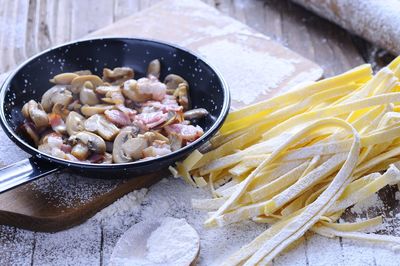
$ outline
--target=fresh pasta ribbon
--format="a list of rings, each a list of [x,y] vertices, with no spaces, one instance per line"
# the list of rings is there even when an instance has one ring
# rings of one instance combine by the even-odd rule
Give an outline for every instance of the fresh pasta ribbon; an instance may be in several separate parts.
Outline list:
[[[319,81],[300,85],[284,94],[230,113],[223,127],[210,141],[209,149],[205,152],[197,151],[171,169],[175,176],[180,175],[191,185],[210,188],[212,198],[192,201],[193,207],[208,212],[209,216],[205,223],[207,227],[223,226],[246,220],[271,224],[269,228],[252,241],[230,256],[222,265],[265,265],[271,262],[275,256],[298,241],[308,230],[327,237],[344,237],[380,243],[395,249],[400,247],[399,237],[359,232],[382,224],[382,216],[354,223],[338,223],[339,218],[346,209],[376,193],[385,186],[400,184],[400,56],[373,76],[370,65],[362,65],[340,75]]]

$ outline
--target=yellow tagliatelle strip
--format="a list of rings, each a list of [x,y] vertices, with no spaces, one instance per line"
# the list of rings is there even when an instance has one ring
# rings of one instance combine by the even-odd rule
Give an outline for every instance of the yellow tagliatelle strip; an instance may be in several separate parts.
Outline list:
[[[269,263],[278,254],[297,241],[308,230],[329,237],[339,236],[385,243],[393,247],[400,244],[399,238],[357,232],[381,223],[381,217],[355,223],[335,223],[347,208],[375,193],[385,186],[400,183],[399,163],[400,155],[400,56],[372,77],[370,66],[364,65],[337,76],[300,86],[266,101],[232,112],[216,136],[210,140],[212,148],[203,153],[197,151],[171,170],[193,185],[203,186],[208,182],[213,198],[192,201],[194,207],[209,212],[209,217],[204,224],[209,227],[221,226],[249,219],[258,222],[267,222],[272,226],[250,243],[228,258],[223,265],[263,265]]]
[[[382,235],[370,233],[352,232],[345,232],[333,229],[328,227],[322,226],[314,228],[312,230],[319,234],[330,238],[335,237],[340,237],[358,240],[368,241],[383,244],[388,246],[394,250],[396,251],[399,250],[400,246],[400,237],[394,236]]]
[[[352,83],[362,79],[369,78],[372,72],[370,65],[363,65],[341,75],[304,86],[301,87],[288,92],[261,103],[255,104],[237,111],[231,112],[227,119],[227,122],[233,121],[253,115],[260,113],[271,108],[280,108],[284,104],[289,103],[289,101],[298,101],[305,98],[308,95],[318,92],[327,88],[337,87]]]
[[[348,94],[348,93],[357,89],[360,85],[354,84],[347,85],[336,87],[311,95],[307,98],[295,104],[281,108],[270,113],[262,115],[258,115],[258,117],[252,117],[233,122],[227,123],[221,128],[221,132],[223,133],[236,131],[262,120],[264,124],[270,122],[275,122],[286,119],[305,110],[309,108],[310,105],[317,105],[327,100]]]
[[[383,222],[382,216],[378,216],[371,219],[361,221],[353,223],[330,223],[323,221],[319,221],[320,225],[330,228],[334,229],[334,230],[347,232],[364,230],[368,229],[372,227],[375,227],[382,224]]]
[[[289,146],[295,142],[299,139],[305,134],[317,127],[322,126],[331,126],[332,124],[341,125],[345,122],[337,119],[327,119],[325,120],[320,120],[299,131],[299,132],[290,138],[281,145],[272,153],[270,157],[267,158],[240,184],[238,188],[229,198],[220,209],[207,220],[205,224],[210,226],[213,222],[217,222],[217,217],[221,215],[225,211],[229,209],[244,193],[246,189],[260,171],[269,163],[273,162],[277,158],[278,158],[281,153],[289,148]],[[343,124],[344,125],[348,124]]]
[[[334,203],[341,194],[347,185],[351,180],[351,175],[357,163],[360,150],[360,138],[357,131],[348,123],[341,120],[326,119],[328,120],[322,120],[344,128],[350,131],[354,137],[353,143],[346,160],[334,179],[332,181],[325,191],[312,203],[306,207],[299,215],[295,217],[267,242],[248,259],[243,265],[254,265],[258,263],[264,265],[272,261],[273,258],[283,250],[292,242],[300,237],[320,219],[323,215]]]

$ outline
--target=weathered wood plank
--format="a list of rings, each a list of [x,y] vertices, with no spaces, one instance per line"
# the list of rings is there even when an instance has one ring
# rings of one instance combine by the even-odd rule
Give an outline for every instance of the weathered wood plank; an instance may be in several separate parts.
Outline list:
[[[16,25],[17,1],[6,1],[2,7],[4,11],[1,21],[1,26],[3,30],[1,32],[2,37],[1,42],[0,59],[1,57],[3,62],[4,68],[8,68],[15,64],[14,51],[14,38],[15,36],[14,27],[10,27],[9,25]]]
[[[31,261],[34,244],[34,237],[35,233],[10,227],[4,226],[0,226],[0,265],[6,266],[17,265],[25,266],[31,265]]]
[[[99,265],[101,256],[101,229],[98,224],[91,221],[86,222],[86,223],[64,231],[56,233],[35,233],[35,238],[32,265]]]
[[[39,32],[39,26],[38,26],[40,18],[39,12],[40,8],[40,1],[38,0],[34,0],[28,3],[29,7],[27,27],[27,40],[24,45],[25,45],[26,49],[27,56],[29,56],[38,52],[40,48],[39,49],[38,35],[42,33]],[[6,69],[4,70],[8,70],[10,69]]]
[[[317,235],[310,234],[306,234],[307,244],[306,252],[309,265],[333,265],[337,266],[346,265],[348,264],[344,263],[340,242],[338,239],[331,239],[327,238]]]
[[[283,266],[287,265],[296,266],[303,266],[308,264],[307,251],[307,243],[305,237],[302,237],[299,244],[295,247],[281,254],[277,257],[274,260],[273,265],[276,266]]]
[[[258,25],[257,25],[261,32],[269,36],[283,45],[287,45],[283,39],[282,15],[281,14],[282,5],[282,1],[276,0],[268,0],[264,1],[257,1],[263,4],[263,14],[259,21]]]
[[[114,10],[113,1],[105,0],[89,0],[85,1],[75,0],[72,2],[71,33],[71,39],[76,39],[81,37],[95,30],[103,27],[110,24],[114,21],[113,10]]]
[[[127,16],[131,15],[136,12],[140,10],[139,1],[119,0],[114,0],[114,9],[113,20],[116,21]]]
[[[376,265],[376,261],[374,255],[375,252],[381,254],[381,249],[372,246],[361,241],[355,241],[347,239],[342,239],[343,261],[345,261],[347,265]]]
[[[50,45],[51,46],[66,42],[71,39],[71,31],[72,1],[68,0],[61,0],[57,1],[49,1],[47,7],[47,13],[45,22],[47,26],[49,35]]]

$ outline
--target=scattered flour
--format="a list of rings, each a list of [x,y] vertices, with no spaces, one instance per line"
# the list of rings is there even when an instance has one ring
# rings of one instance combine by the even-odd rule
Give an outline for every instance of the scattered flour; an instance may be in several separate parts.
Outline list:
[[[225,258],[252,240],[265,230],[267,226],[254,223],[250,221],[231,225],[223,228],[205,229],[203,223],[207,214],[202,211],[194,210],[191,205],[191,198],[209,198],[209,192],[203,189],[194,188],[189,186],[179,179],[167,178],[149,188],[131,192],[100,212],[83,224],[61,232],[53,233],[35,233],[4,226],[0,226],[0,252],[12,258],[18,258],[18,264],[22,265],[29,264],[31,255],[35,265],[100,265],[100,261],[105,265],[109,265],[111,254],[119,238],[134,225],[145,221],[161,221],[163,217],[173,217],[179,219],[185,219],[200,235],[200,254],[198,265],[220,265]],[[306,265],[306,255],[310,265],[324,265],[343,264],[350,261],[354,265],[368,265],[375,260],[379,260],[378,265],[393,265],[393,258],[398,255],[380,246],[370,245],[362,241],[330,239],[323,237],[308,235],[306,244],[301,244],[293,250],[283,254],[275,259],[274,265]],[[355,206],[352,211],[356,216],[372,206],[378,206],[378,213],[384,205],[376,194]],[[385,217],[385,234],[390,233],[400,236],[400,219],[394,213],[393,217]],[[0,264],[5,266],[7,262],[1,260],[8,257],[0,256]],[[33,255],[31,250],[34,242],[35,248]]]
[[[31,183],[29,190],[34,190],[36,195],[40,195],[40,197],[44,198],[53,205],[60,207],[75,207],[90,201],[97,195],[104,194],[114,189],[121,181],[116,179],[105,180],[101,182],[95,179],[74,174],[73,175],[63,172],[65,173],[56,173],[39,179]]]
[[[373,195],[362,201],[356,204],[351,208],[351,212],[356,214],[360,214],[365,213],[368,209],[373,208],[377,209],[381,209],[385,206],[384,205],[383,201],[379,198],[378,194],[374,193]]]
[[[223,39],[215,41],[199,47],[199,51],[207,57],[211,64],[215,65],[226,79],[230,86],[231,95],[233,100],[247,105],[255,102],[259,97],[264,95],[281,84],[283,80],[290,76],[295,71],[294,63],[284,59],[272,56],[264,52],[258,52],[249,48],[242,44]],[[248,76],[257,77],[257,80],[249,79]]]
[[[126,217],[129,213],[134,212],[139,210],[142,202],[143,201],[148,190],[145,188],[139,190],[133,191],[119,199],[111,205],[105,208],[96,214],[92,219],[98,221],[103,221],[107,220],[107,224],[116,228],[119,224],[124,223],[126,224],[127,220]]]
[[[195,259],[199,249],[199,237],[196,231],[183,219],[179,219],[169,217],[163,218],[156,221],[144,221],[133,226],[126,232],[122,236],[118,241],[113,251],[111,258],[111,265],[120,266],[124,265],[149,266],[159,265],[168,266],[187,266]],[[143,248],[138,248],[139,245]]]

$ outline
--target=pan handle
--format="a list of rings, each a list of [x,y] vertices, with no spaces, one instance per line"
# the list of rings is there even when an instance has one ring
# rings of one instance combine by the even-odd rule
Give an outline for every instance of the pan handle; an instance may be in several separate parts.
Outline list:
[[[33,157],[20,161],[2,168],[0,168],[0,193],[2,193],[18,186],[34,180],[59,170],[59,167],[49,163],[45,161],[39,160]]]

